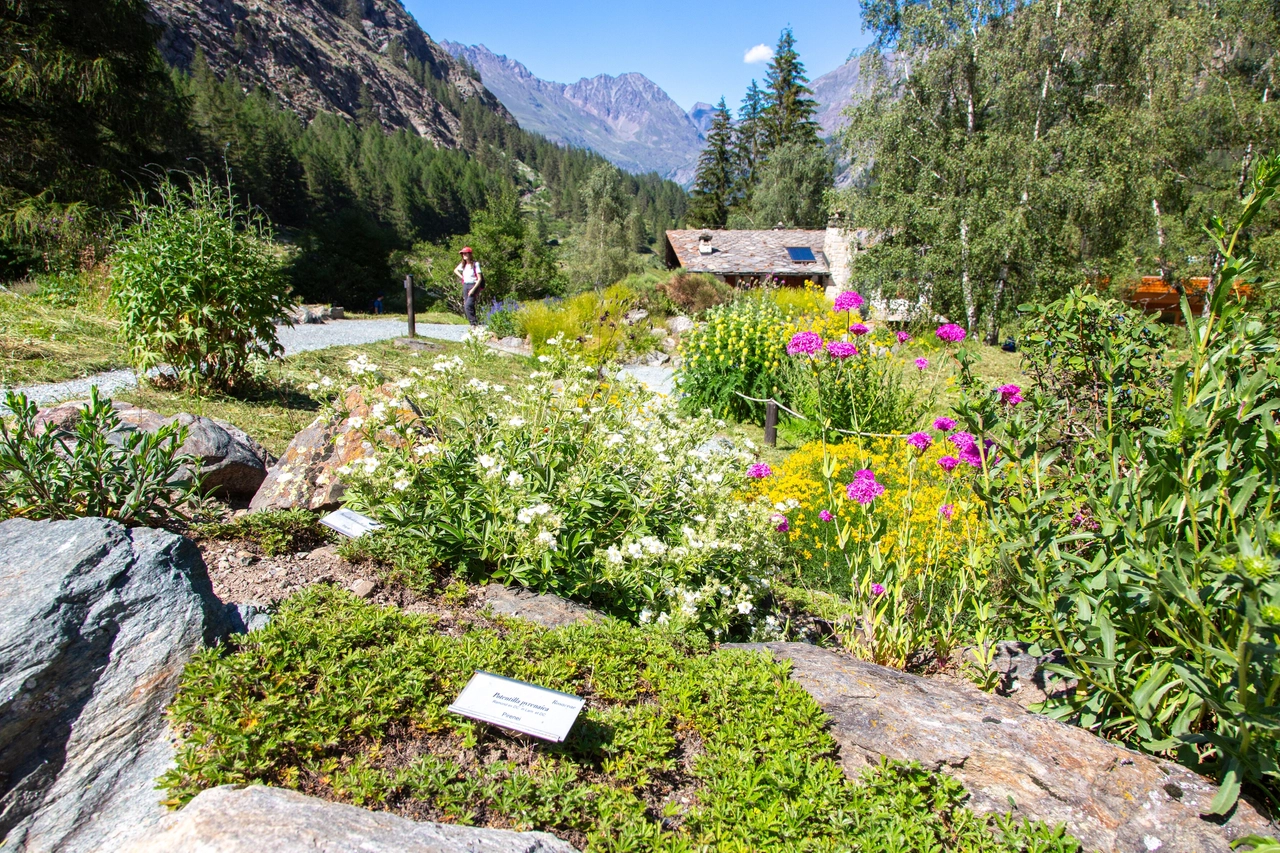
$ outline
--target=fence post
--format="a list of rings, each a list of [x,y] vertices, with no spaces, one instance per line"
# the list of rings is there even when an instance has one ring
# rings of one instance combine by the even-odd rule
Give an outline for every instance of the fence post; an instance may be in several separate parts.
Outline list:
[[[766,404],[766,411],[764,429],[764,440],[766,444],[772,447],[776,447],[777,440],[778,405],[774,400],[770,399]]]
[[[408,333],[408,338],[416,338],[416,324],[412,275],[406,275],[404,285],[405,285],[407,313]]]

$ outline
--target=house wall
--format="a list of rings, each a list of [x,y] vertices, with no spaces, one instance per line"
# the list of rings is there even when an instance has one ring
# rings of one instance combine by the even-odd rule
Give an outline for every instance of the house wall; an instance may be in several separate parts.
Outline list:
[[[830,286],[840,290],[846,289],[851,279],[851,266],[853,254],[850,239],[851,235],[844,229],[836,226],[831,226],[826,229],[823,249],[830,272]]]

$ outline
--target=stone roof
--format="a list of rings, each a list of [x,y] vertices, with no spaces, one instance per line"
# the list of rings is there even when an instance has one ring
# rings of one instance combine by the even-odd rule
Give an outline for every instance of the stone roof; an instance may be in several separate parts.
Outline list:
[[[829,275],[828,259],[824,253],[825,230],[780,229],[776,230],[670,230],[666,232],[669,252],[684,270],[722,275]],[[792,262],[787,247],[807,247],[813,251],[815,262]],[[710,237],[711,253],[700,253],[700,240],[704,235]]]

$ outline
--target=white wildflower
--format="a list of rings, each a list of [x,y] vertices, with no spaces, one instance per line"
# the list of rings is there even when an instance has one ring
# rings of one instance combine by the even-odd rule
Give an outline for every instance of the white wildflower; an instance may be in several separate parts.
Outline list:
[[[402,477],[395,480],[393,485],[396,490],[405,491],[411,482],[407,479]]]
[[[554,533],[544,530],[537,535],[536,540],[548,549],[553,551],[556,550],[556,537]]]
[[[515,488],[521,486],[525,481],[524,475],[516,471],[511,471],[506,478],[506,483],[511,487]]]
[[[742,601],[737,604],[737,609],[740,614],[750,614],[754,608],[753,604],[749,601]]]
[[[364,424],[364,418],[357,416],[353,416],[348,420],[348,424],[351,429],[357,430],[362,428]]]
[[[610,546],[606,552],[606,559],[608,563],[615,565],[621,565],[624,561],[624,557],[621,551],[615,546]]]
[[[320,386],[319,383],[314,382],[307,384],[307,390],[312,391],[319,390]]]
[[[550,363],[552,360],[551,356],[545,355],[538,356],[538,361],[541,363]]]
[[[666,613],[662,613],[656,620],[658,625],[664,626],[668,624],[670,620],[670,616]]]
[[[652,611],[645,607],[640,613],[638,617],[639,624],[648,624],[652,621],[653,617]]]
[[[521,428],[527,423],[523,418],[517,415],[508,420],[508,426],[515,428]]]

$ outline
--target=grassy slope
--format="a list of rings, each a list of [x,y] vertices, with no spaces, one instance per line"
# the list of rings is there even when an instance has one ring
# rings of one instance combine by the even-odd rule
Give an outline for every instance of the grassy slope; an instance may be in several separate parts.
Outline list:
[[[119,323],[102,304],[83,308],[60,308],[11,292],[0,292],[0,387],[64,381],[128,366],[127,349],[118,339]]]

